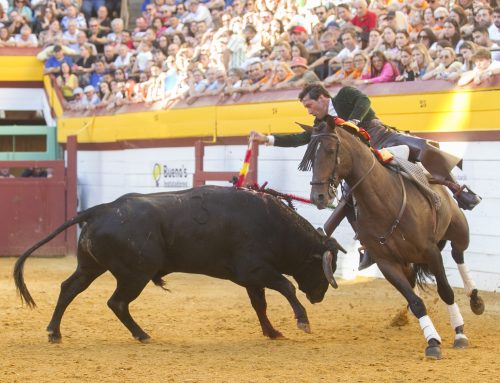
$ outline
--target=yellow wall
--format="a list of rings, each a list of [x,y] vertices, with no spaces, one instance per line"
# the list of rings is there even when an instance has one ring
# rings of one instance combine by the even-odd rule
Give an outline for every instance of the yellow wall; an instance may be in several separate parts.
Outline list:
[[[113,142],[121,140],[207,136],[246,136],[251,129],[269,133],[286,133],[301,130],[293,122],[311,123],[312,119],[297,100],[271,103],[259,103],[185,108],[95,117],[77,118],[61,118],[58,123],[58,140],[65,143],[67,135],[78,134],[78,142]],[[390,125],[414,132],[443,132],[500,130],[500,88],[489,88],[391,96],[371,96],[372,104],[381,120]]]
[[[4,56],[0,58],[0,81],[42,81],[43,66],[43,62],[37,60],[35,56]]]

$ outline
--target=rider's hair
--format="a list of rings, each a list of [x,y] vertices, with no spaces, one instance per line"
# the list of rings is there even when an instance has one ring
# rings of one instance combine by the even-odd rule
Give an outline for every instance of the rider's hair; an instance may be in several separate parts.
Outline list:
[[[331,97],[329,93],[324,86],[320,83],[310,83],[305,86],[299,94],[298,98],[301,102],[306,96],[308,96],[313,100],[318,100],[318,98],[322,95],[329,98]]]

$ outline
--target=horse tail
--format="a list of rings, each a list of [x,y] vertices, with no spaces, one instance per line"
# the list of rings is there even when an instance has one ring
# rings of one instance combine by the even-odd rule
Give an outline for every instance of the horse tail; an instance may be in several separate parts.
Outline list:
[[[14,268],[13,275],[16,287],[22,301],[23,301],[31,308],[37,307],[24,281],[23,271],[25,262],[32,253],[40,247],[71,226],[75,224],[83,222],[87,220],[98,206],[96,206],[80,213],[64,223],[46,237],[38,242],[20,256],[16,262]]]
[[[434,280],[434,276],[427,265],[425,264],[414,264],[413,267],[416,277],[416,281],[417,285],[422,291],[427,290],[427,282],[430,281]]]

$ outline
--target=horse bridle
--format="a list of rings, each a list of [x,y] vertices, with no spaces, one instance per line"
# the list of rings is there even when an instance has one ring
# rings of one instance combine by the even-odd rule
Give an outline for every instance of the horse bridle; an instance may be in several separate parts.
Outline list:
[[[321,185],[328,184],[328,190],[329,196],[333,198],[337,198],[337,188],[340,182],[338,175],[336,173],[337,168],[340,163],[340,147],[341,139],[337,134],[333,133],[320,133],[318,134],[311,135],[311,138],[322,137],[328,137],[336,140],[337,142],[335,163],[332,172],[330,176],[327,180],[322,181],[310,182],[310,186],[317,185]],[[371,166],[368,170],[356,183],[352,188],[350,188],[349,194],[351,194],[364,180],[371,172],[374,169],[376,161],[375,156],[373,156],[373,161]],[[349,196],[348,195],[343,197],[345,198]]]

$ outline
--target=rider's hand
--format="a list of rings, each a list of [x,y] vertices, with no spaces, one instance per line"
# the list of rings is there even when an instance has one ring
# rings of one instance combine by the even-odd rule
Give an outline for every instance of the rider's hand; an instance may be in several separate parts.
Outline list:
[[[258,142],[259,144],[262,143],[267,143],[269,140],[267,136],[263,134],[256,131],[251,131],[249,137],[250,142]]]

